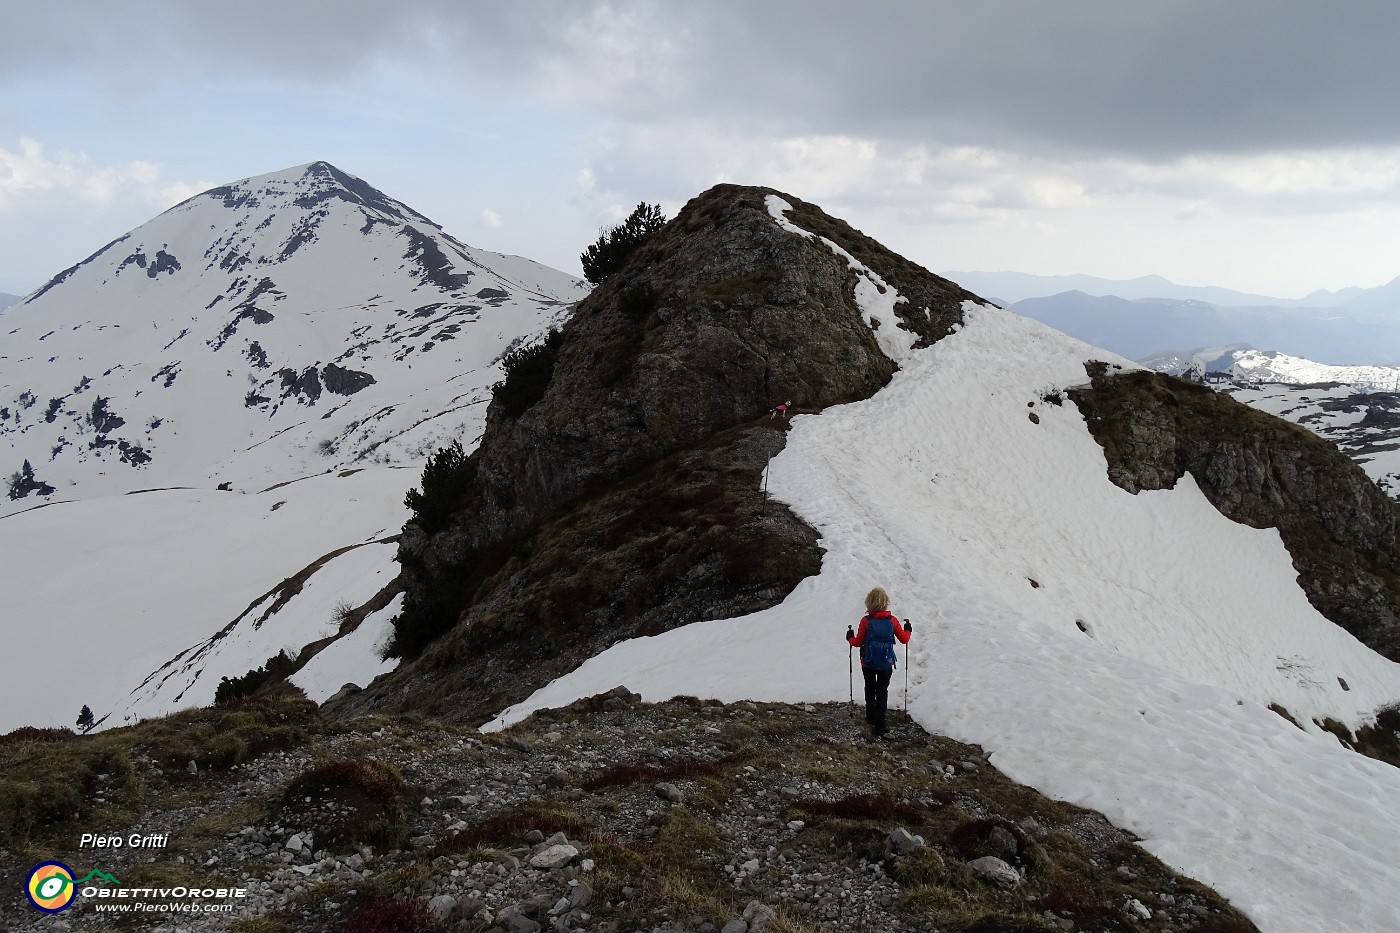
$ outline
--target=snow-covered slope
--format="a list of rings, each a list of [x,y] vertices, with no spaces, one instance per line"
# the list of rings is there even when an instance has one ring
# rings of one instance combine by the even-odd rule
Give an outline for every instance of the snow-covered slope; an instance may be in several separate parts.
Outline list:
[[[0,616],[5,648],[0,654],[0,733],[22,725],[70,726],[84,703],[109,725],[211,702],[221,676],[238,677],[284,649],[295,655],[308,643],[336,633],[335,608],[342,601],[359,607],[397,575],[393,544],[377,543],[398,533],[407,515],[401,498],[418,474],[406,469],[374,468],[346,474],[323,474],[257,494],[205,490],[165,490],[60,503],[0,518]],[[266,594],[327,555],[349,547],[311,573],[298,594],[270,614]],[[369,678],[383,670],[372,644],[366,645],[352,680]],[[233,632],[195,659],[189,654],[254,608]],[[197,661],[151,675],[177,655]],[[367,639],[382,620],[363,622],[356,641]],[[335,660],[318,656],[312,663],[317,669]]]
[[[1346,750],[1310,720],[1330,715],[1355,727],[1400,696],[1400,666],[1380,657],[1313,610],[1296,584],[1296,572],[1276,532],[1234,525],[1211,506],[1188,475],[1172,490],[1131,495],[1107,480],[1104,457],[1074,405],[1055,403],[1065,387],[1084,383],[1089,358],[1132,366],[1011,312],[968,306],[965,327],[924,351],[884,340],[903,368],[890,385],[870,400],[796,418],[786,447],[769,467],[769,488],[821,532],[826,554],[820,575],[806,580],[778,607],[745,617],[707,622],[619,644],[500,716],[499,724],[624,683],[650,700],[686,693],[723,699],[846,700],[845,626],[860,619],[863,594],[874,584],[886,585],[917,632],[908,670],[908,710],[925,728],[982,745],[1006,773],[1058,797],[1102,811],[1165,861],[1219,889],[1269,933],[1400,930],[1400,771]],[[869,288],[856,290],[868,317],[899,299],[857,268]],[[1266,707],[1285,706],[1308,730],[1303,732]]]
[[[1342,383],[1356,387],[1356,391],[1400,391],[1400,366],[1373,365],[1361,366],[1336,366],[1320,363],[1275,351],[1245,349],[1232,352],[1227,371],[1233,377],[1246,382],[1266,382],[1299,384]]]
[[[478,435],[488,387],[501,377],[495,363],[508,348],[559,319],[584,290],[578,279],[521,258],[488,253],[457,242],[426,217],[322,161],[213,189],[176,206],[56,277],[5,313],[0,338],[0,465],[27,480],[11,490],[62,499],[176,485],[257,489],[315,472],[371,464],[416,464],[449,438]],[[2,501],[9,512],[32,501]]]

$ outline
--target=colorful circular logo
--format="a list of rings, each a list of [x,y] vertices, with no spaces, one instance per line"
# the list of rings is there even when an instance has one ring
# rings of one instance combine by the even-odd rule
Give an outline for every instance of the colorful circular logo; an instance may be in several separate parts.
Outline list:
[[[52,861],[36,865],[30,872],[26,887],[27,898],[35,908],[46,913],[57,913],[67,908],[73,902],[76,892],[72,868],[63,863]]]

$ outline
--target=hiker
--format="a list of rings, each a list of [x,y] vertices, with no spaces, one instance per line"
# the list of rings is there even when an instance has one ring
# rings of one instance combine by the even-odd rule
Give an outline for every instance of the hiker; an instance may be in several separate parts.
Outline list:
[[[770,419],[780,416],[786,419],[788,410],[791,405],[791,401],[778,404],[772,411],[770,414]]]
[[[848,627],[847,638],[850,645],[861,649],[860,656],[865,688],[866,718],[876,739],[882,737],[886,731],[886,714],[889,684],[896,665],[895,640],[907,645],[912,635],[912,626],[907,622],[902,624],[889,610],[889,597],[884,589],[877,586],[868,593],[865,599],[867,614],[860,622],[858,631],[854,632]]]

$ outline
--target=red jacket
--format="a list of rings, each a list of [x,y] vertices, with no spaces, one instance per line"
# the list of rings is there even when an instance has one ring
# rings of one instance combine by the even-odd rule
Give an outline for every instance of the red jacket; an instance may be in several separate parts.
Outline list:
[[[905,631],[900,621],[887,610],[869,612],[861,621],[854,637],[847,640],[851,645],[858,648],[863,646],[868,626],[868,620],[871,616],[879,618],[888,618],[892,620],[894,627],[894,634],[900,643],[908,644],[913,632]]]

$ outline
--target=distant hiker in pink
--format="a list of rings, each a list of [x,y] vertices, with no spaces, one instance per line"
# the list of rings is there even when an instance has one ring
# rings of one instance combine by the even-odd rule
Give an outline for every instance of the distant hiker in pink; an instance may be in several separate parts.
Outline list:
[[[770,418],[781,416],[786,418],[788,410],[791,405],[790,401],[781,403],[774,408],[770,414]]]

